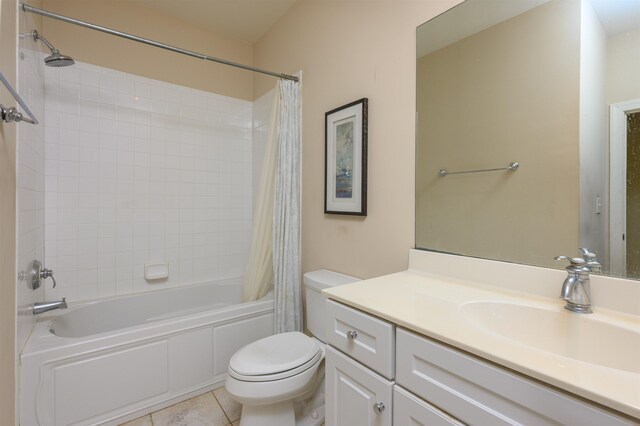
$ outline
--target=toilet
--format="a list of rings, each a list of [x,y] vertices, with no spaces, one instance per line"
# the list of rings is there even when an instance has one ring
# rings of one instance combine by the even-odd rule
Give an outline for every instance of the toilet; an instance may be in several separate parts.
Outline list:
[[[326,299],[320,294],[323,289],[358,281],[357,278],[326,270],[305,273],[303,280],[306,291],[305,311],[307,328],[314,338],[299,332],[281,333],[258,340],[238,350],[230,359],[226,387],[231,396],[243,405],[240,426],[320,426],[324,421],[324,365],[326,334],[325,326]]]

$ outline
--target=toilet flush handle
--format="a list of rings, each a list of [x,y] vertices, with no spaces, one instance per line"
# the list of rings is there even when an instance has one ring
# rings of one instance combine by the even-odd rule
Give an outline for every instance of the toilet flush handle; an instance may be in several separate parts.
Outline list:
[[[353,330],[348,330],[350,331],[347,331],[346,335],[349,340],[355,340],[357,337],[358,336],[357,331]]]

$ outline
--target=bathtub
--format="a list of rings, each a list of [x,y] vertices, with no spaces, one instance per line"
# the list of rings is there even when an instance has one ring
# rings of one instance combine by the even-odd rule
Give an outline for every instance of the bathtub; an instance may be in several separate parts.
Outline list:
[[[241,278],[70,305],[69,309],[44,316],[36,324],[20,358],[21,383],[20,414],[22,426],[115,425],[223,385],[230,356],[241,347],[260,338],[273,334],[273,301],[270,295],[256,302],[241,303]]]

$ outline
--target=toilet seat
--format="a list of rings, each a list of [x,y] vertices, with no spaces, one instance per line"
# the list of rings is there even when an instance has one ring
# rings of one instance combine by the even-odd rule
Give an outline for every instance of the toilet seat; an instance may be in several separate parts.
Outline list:
[[[278,380],[291,377],[304,371],[316,364],[323,356],[323,352],[315,339],[298,332],[289,332],[271,336],[261,339],[246,346],[234,354],[229,363],[229,375],[238,380],[245,381],[260,382]]]
[[[316,365],[323,357],[322,351],[320,351],[311,359],[300,366],[292,369],[273,374],[257,375],[250,376],[239,374],[231,368],[229,368],[229,375],[234,378],[241,381],[256,382],[261,382],[274,381],[288,378],[299,374]]]

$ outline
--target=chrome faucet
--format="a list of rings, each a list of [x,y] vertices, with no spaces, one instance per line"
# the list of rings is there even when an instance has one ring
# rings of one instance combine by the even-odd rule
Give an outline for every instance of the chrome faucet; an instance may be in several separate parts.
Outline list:
[[[62,298],[62,300],[53,302],[34,303],[33,308],[33,314],[36,315],[49,311],[57,309],[67,309],[66,298]]]
[[[597,255],[594,253],[592,253],[588,248],[584,247],[579,249],[582,255],[582,257],[586,262],[585,266],[587,266],[592,272],[597,273],[602,273],[602,266],[596,259]]]
[[[590,297],[590,280],[589,275],[592,271],[585,259],[577,257],[573,258],[565,256],[557,256],[554,260],[568,260],[571,264],[564,269],[567,271],[567,276],[563,283],[560,298],[566,301],[565,309],[579,313],[592,313]],[[600,264],[594,260],[595,263]]]

